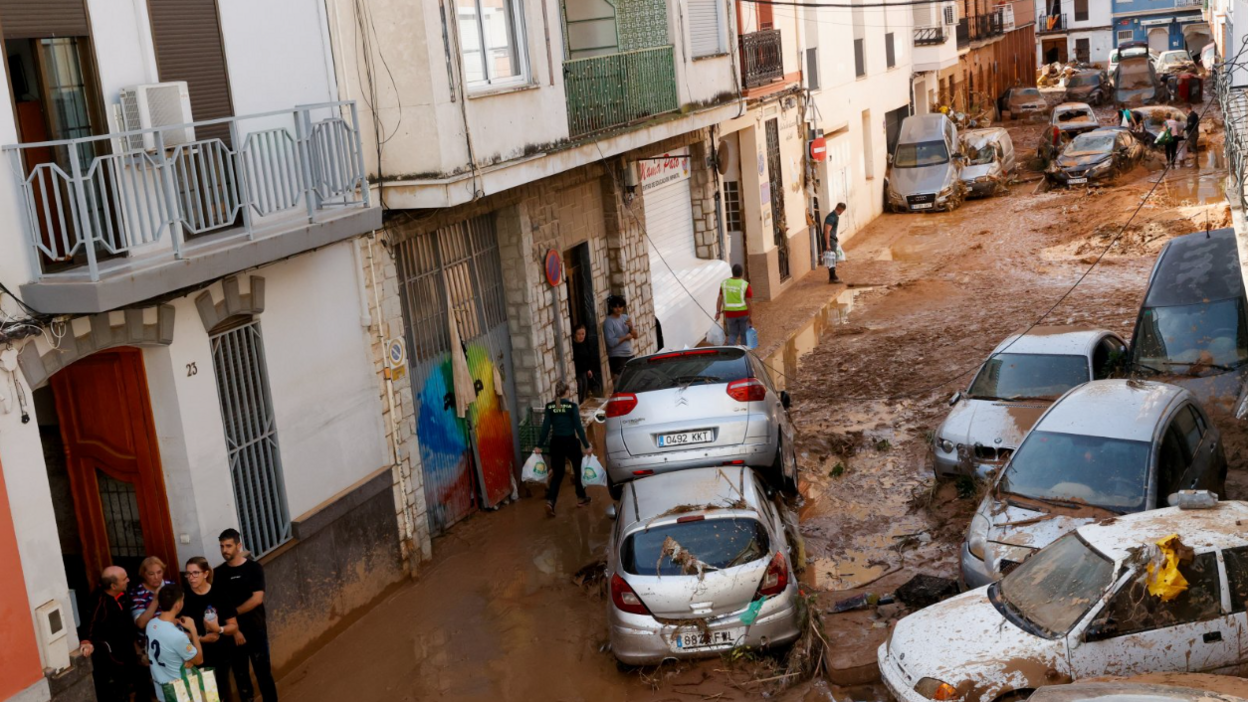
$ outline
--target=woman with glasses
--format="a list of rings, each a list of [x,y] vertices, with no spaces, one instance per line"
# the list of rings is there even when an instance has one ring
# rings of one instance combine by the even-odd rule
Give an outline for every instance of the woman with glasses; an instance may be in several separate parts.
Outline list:
[[[219,691],[223,693],[228,690],[230,663],[234,655],[234,645],[242,643],[236,620],[236,612],[225,592],[212,587],[212,569],[204,557],[193,557],[187,561],[185,573],[187,584],[182,615],[189,617],[194,623],[204,652],[204,666],[213,668]]]

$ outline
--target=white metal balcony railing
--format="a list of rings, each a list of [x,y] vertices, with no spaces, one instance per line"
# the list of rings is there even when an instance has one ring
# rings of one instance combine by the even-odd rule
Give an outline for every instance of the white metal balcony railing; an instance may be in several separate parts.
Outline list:
[[[1219,65],[1214,73],[1215,79],[1216,93],[1226,126],[1224,144],[1227,167],[1233,182],[1227,188],[1227,196],[1232,205],[1248,213],[1248,191],[1245,181],[1248,176],[1248,88],[1232,86],[1233,78],[1226,65]]]
[[[325,210],[369,206],[369,190],[364,170],[357,109],[353,100],[298,106],[294,109],[72,139],[3,146],[15,173],[19,174],[26,230],[36,279],[77,273],[85,265],[92,281],[99,281],[100,260],[166,249],[181,259],[194,238],[209,234],[251,238],[291,223],[292,212],[302,207],[311,223]],[[230,144],[216,137],[166,146],[189,127],[199,128],[228,124]],[[126,149],[127,144],[142,143],[146,134],[156,141],[152,150]]]

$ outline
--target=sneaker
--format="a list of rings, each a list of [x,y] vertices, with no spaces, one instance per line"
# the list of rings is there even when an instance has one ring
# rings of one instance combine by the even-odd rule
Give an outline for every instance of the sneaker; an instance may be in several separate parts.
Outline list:
[[[591,502],[591,498],[587,496],[586,497],[578,501],[577,506],[578,508],[588,506]]]
[[[548,501],[546,504],[546,513],[549,518],[553,518],[556,516],[554,504]]]

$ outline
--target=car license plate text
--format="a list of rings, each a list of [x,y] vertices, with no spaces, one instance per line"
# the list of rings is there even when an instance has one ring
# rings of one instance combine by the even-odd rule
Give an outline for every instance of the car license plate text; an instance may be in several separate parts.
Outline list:
[[[919,203],[910,205],[911,210],[916,210],[929,209],[933,208],[934,203]]]
[[[662,435],[658,435],[658,445],[661,447],[707,443],[713,441],[715,433],[711,430],[703,430],[701,431],[685,432]]]
[[[745,633],[742,628],[731,629],[706,633],[700,632],[678,633],[675,639],[675,649],[680,650],[687,650],[700,648],[734,644]]]
[[[1089,181],[1087,177],[1082,177],[1080,178],[1072,178],[1068,179],[1068,184],[1085,184]]]

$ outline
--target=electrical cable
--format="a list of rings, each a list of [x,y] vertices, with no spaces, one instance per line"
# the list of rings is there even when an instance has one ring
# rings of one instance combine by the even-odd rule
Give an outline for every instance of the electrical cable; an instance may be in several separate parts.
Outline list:
[[[942,5],[951,0],[898,0],[894,2],[854,3],[840,3],[798,2],[794,0],[741,0],[739,1],[761,5],[799,7],[809,8],[854,9],[891,8],[927,5]]]

